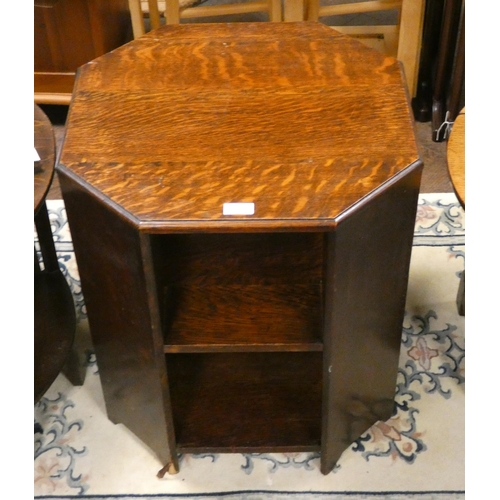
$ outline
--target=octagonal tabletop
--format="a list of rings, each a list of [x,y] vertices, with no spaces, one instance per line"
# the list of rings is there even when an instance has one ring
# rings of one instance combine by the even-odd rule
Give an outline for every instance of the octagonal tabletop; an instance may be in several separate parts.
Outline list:
[[[139,228],[161,232],[175,227],[236,228],[244,222],[245,227],[272,227],[283,224],[315,228],[332,225],[341,213],[407,170],[419,160],[401,64],[320,23],[237,23],[165,26],[80,67],[73,95],[59,169],[101,195],[110,206],[126,214]],[[226,203],[253,202],[253,215],[223,215],[222,206]]]

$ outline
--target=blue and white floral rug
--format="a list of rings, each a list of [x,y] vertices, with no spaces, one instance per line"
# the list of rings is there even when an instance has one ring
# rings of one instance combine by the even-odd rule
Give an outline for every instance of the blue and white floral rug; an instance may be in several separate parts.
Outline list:
[[[96,361],[92,351],[88,351],[86,380],[82,387],[73,387],[62,373],[35,408],[35,419],[44,431],[35,435],[34,492],[37,499],[66,499],[80,497],[96,499],[179,499],[282,500],[286,499],[329,500],[382,498],[390,500],[426,499],[455,500],[464,498],[464,423],[465,375],[464,318],[458,315],[455,301],[465,256],[465,230],[464,213],[452,193],[420,195],[411,265],[405,322],[403,326],[400,365],[396,391],[397,412],[389,421],[377,423],[344,452],[335,470],[325,477],[320,473],[318,453],[182,455],[180,473],[159,480],[155,474],[162,466],[153,453],[122,425],[115,425],[107,420]],[[60,263],[73,291],[79,317],[79,333],[87,331],[86,316],[63,201],[53,200],[48,203]]]

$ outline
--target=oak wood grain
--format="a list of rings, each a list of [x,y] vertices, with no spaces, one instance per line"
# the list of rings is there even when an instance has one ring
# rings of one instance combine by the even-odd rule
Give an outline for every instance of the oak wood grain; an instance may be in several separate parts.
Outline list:
[[[283,221],[306,221],[310,227],[333,223],[333,218],[419,158],[399,63],[318,23],[239,23],[164,27],[95,60],[81,68],[72,103],[60,168],[67,169],[128,212],[143,230],[164,231],[175,227],[178,221],[193,221],[193,227],[213,227],[218,224],[231,231],[242,219],[248,227],[261,221],[277,226]],[[223,202],[255,202],[254,216],[222,216]]]
[[[34,146],[41,160],[34,163],[34,209],[35,215],[44,201],[48,191],[51,185],[54,174],[55,156],[55,140],[52,126],[49,119],[38,105],[34,104]]]

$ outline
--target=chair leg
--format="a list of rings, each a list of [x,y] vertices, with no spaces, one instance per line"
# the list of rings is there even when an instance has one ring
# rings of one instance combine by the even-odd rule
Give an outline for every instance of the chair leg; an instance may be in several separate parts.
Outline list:
[[[403,63],[410,97],[414,97],[416,93],[416,88],[420,56],[424,19],[425,3],[423,0],[403,0],[400,12],[400,29],[397,59]]]
[[[304,21],[304,15],[305,3],[309,3],[311,1],[319,3],[319,0],[286,0],[284,4],[284,21],[289,22]]]
[[[305,16],[306,20],[311,21],[318,21],[319,17],[320,4],[320,0],[306,0],[306,12]]]
[[[160,16],[158,6],[158,0],[148,0],[148,4],[150,17],[151,30],[154,30],[160,28]]]
[[[180,15],[179,0],[166,0],[166,11],[165,9],[166,23],[169,24],[180,24]]]
[[[269,18],[271,22],[278,22],[282,21],[281,2],[281,0],[268,0],[269,6]]]
[[[140,0],[128,0],[129,10],[130,11],[131,19],[134,40],[145,34],[145,31],[143,15],[140,4]]]

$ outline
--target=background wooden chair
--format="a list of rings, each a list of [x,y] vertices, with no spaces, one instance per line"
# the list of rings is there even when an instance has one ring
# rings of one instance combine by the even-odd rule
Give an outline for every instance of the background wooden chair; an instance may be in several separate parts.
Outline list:
[[[257,12],[267,12],[270,21],[277,22],[282,21],[281,4],[281,0],[250,0],[240,3],[231,3],[216,5],[204,6],[206,5],[190,6],[195,2],[189,2],[189,0],[128,0],[131,15],[133,32],[134,38],[141,36],[147,31],[145,23],[145,16],[149,16],[149,29],[154,29],[159,28],[162,23],[162,18],[164,18],[166,24],[178,24],[182,19],[242,14]]]
[[[337,26],[331,25],[331,27],[340,32],[357,38],[368,46],[381,50],[388,55],[395,57],[403,63],[409,91],[412,98],[415,94],[417,82],[423,26],[425,5],[425,0],[389,0],[361,1],[352,3],[347,0],[339,0],[334,4],[322,5],[320,0],[304,0],[305,20],[317,21],[324,17],[351,14],[358,14],[397,9],[399,13],[399,19],[397,25],[357,26]]]

